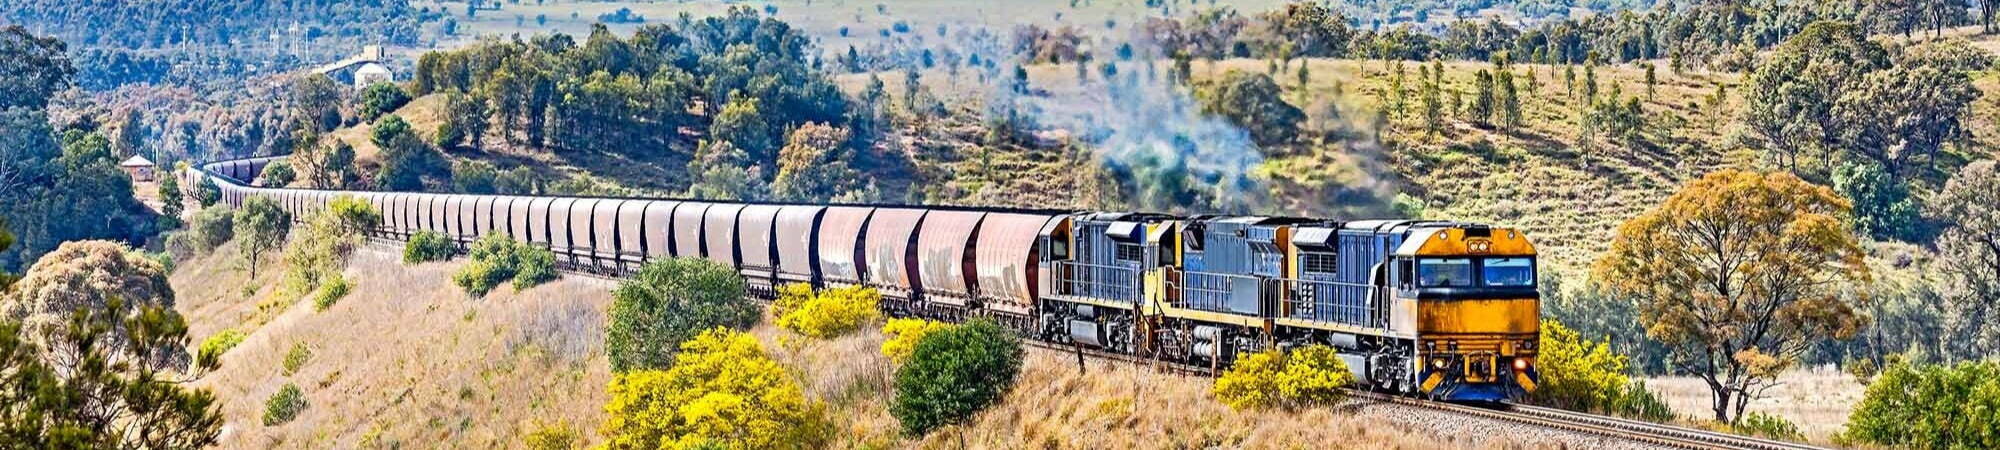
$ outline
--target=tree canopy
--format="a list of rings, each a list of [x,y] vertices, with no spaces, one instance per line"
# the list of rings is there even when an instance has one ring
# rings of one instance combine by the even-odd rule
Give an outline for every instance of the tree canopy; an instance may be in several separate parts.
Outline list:
[[[94,448],[193,449],[215,444],[223,422],[214,395],[207,391],[183,387],[191,371],[184,319],[173,309],[174,297],[163,267],[120,244],[103,241],[69,242],[37,261],[11,293],[0,293],[0,442],[23,448]]]
[[[263,255],[270,250],[278,248],[284,241],[290,229],[292,219],[275,201],[265,196],[257,195],[246,199],[232,218],[234,236],[242,238],[242,246],[251,277],[255,278]]]
[[[620,38],[600,25],[580,44],[568,35],[544,35],[525,40],[489,41],[458,51],[428,53],[419,58],[411,89],[417,95],[443,91],[467,97],[453,102],[450,124],[457,141],[476,145],[491,131],[510,143],[552,150],[558,153],[602,153],[651,160],[696,161],[693,177],[701,177],[711,167],[697,160],[696,149],[725,142],[744,153],[733,176],[755,175],[753,182],[766,183],[777,171],[779,152],[792,130],[810,122],[840,127],[849,123],[849,102],[832,81],[816,67],[811,39],[785,22],[761,16],[753,8],[737,6],[721,16],[642,26],[629,38]],[[490,105],[491,123],[481,114],[471,114],[478,104]],[[694,105],[705,105],[706,114],[693,114]]]
[[[130,178],[118,168],[110,140],[97,133],[94,123],[83,123],[59,133],[51,126],[47,107],[56,92],[70,88],[74,70],[61,42],[33,35],[18,26],[0,27],[0,217],[12,225],[18,241],[16,247],[0,253],[0,270],[17,270],[69,240],[110,239],[136,243],[153,234],[157,219],[133,197]]]
[[[667,258],[649,263],[614,291],[605,347],[615,371],[665,368],[673,364],[675,348],[698,334],[715,327],[746,328],[756,323],[761,314],[759,308],[745,299],[745,282],[733,269],[704,259]]]
[[[1996,324],[1996,318],[2000,318],[2000,201],[2000,170],[1992,160],[1973,163],[1962,168],[1931,201],[1931,214],[1946,226],[1936,243],[1941,271],[1947,281],[1939,284],[1949,305],[1945,326],[1957,339],[1974,347],[1991,349],[1991,345],[2000,345],[2000,324]]]
[[[1688,184],[1659,206],[1621,225],[1609,251],[1597,259],[1592,276],[1613,294],[1636,302],[1648,336],[1669,347],[1672,368],[1701,377],[1712,391],[1715,419],[1727,422],[1740,415],[1748,402],[1773,384],[1775,375],[1795,362],[1801,354],[1824,338],[1845,339],[1853,335],[1864,320],[1842,295],[1845,289],[1870,278],[1857,239],[1846,221],[1852,205],[1828,188],[1813,185],[1787,173],[1760,173],[1732,170],[1717,171]]]

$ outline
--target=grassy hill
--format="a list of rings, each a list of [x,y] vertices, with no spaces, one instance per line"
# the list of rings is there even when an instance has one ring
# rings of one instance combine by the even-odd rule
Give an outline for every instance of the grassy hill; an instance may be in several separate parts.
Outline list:
[[[584,446],[597,443],[610,372],[601,342],[613,281],[569,276],[519,293],[503,288],[484,298],[470,299],[448,281],[464,260],[404,266],[387,245],[372,245],[359,251],[343,272],[356,286],[352,293],[325,311],[276,291],[277,258],[267,258],[259,279],[249,279],[243,258],[233,243],[181,263],[171,280],[194,341],[231,329],[247,333],[243,342],[222,357],[222,367],[195,382],[221,398],[225,448],[506,448],[520,446],[525,435],[560,423],[578,434]],[[1350,448],[1540,448],[1530,436],[1452,435],[1463,431],[1389,406],[1350,405],[1293,411],[1233,411],[1210,398],[1207,378],[1159,373],[1149,368],[1093,360],[1080,372],[1069,354],[1031,348],[1016,388],[969,424],[915,437],[902,436],[889,410],[894,367],[879,351],[884,335],[873,329],[826,341],[811,341],[770,326],[768,320],[752,332],[802,384],[808,397],[826,404],[836,430],[833,448],[1043,448],[1163,447],[1304,448],[1337,441]],[[266,399],[289,383],[301,388],[308,406],[294,420],[276,425],[263,424]],[[285,369],[295,353],[308,354],[292,373]]]
[[[599,421],[610,371],[601,347],[603,311],[609,301],[610,282],[585,278],[568,278],[519,293],[504,288],[483,299],[470,299],[448,280],[460,263],[440,263],[408,267],[398,264],[396,255],[378,249],[359,252],[344,273],[357,284],[353,293],[324,312],[276,291],[277,260],[267,261],[259,280],[249,280],[232,243],[210,255],[183,263],[171,281],[196,341],[226,329],[245,331],[248,338],[222,358],[222,367],[197,383],[218,393],[226,423],[222,447],[293,448],[508,447],[543,424],[566,422],[587,431]],[[266,427],[262,422],[266,399],[288,383],[302,388],[309,406],[292,422]],[[286,374],[284,359],[301,345],[310,355],[296,373]]]
[[[1381,146],[1364,152],[1332,142],[1300,144],[1306,150],[1263,159],[1255,173],[1269,180],[1274,213],[1352,218],[1381,217],[1391,214],[1329,206],[1327,187],[1379,183],[1378,195],[1388,197],[1399,192],[1426,203],[1425,218],[1491,222],[1526,229],[1560,270],[1578,269],[1606,246],[1616,225],[1658,203],[1685,181],[1723,167],[1756,168],[1760,158],[1735,143],[1742,76],[1733,73],[1657,70],[1653,94],[1647,96],[1643,68],[1631,64],[1596,68],[1600,92],[1618,91],[1640,98],[1653,119],[1646,134],[1651,145],[1634,147],[1601,136],[1585,139],[1579,126],[1583,72],[1578,66],[1574,88],[1564,85],[1562,66],[1518,65],[1524,124],[1512,130],[1479,127],[1451,119],[1440,134],[1425,132],[1415,104],[1417,65],[1405,65],[1411,106],[1384,125],[1377,116],[1389,89],[1393,66],[1380,61],[1313,59],[1287,65],[1276,74],[1288,102],[1303,109],[1334,111],[1322,119],[1361,135],[1345,138],[1362,142],[1379,133]],[[994,83],[966,70],[953,75],[941,69],[921,73],[923,85],[941,100],[948,113],[940,116],[912,114],[892,105],[890,134],[874,144],[878,149],[905,153],[915,165],[913,180],[891,180],[929,203],[1117,209],[1119,204],[1103,201],[1106,175],[1092,167],[1090,150],[1068,146],[1065,130],[1040,133],[1034,143],[990,143],[982,111]],[[677,196],[685,186],[686,170],[675,161],[640,161],[594,153],[560,154],[511,147],[489,138],[486,151],[454,152],[453,159],[487,161],[503,168],[530,166],[548,180],[580,179],[616,192]],[[1029,84],[1047,96],[1067,96],[1102,87],[1100,76],[1079,84],[1073,64],[1030,66]],[[396,112],[426,136],[440,124],[440,97],[422,96]],[[1199,84],[1232,71],[1266,71],[1266,60],[1240,59],[1194,63],[1193,80]],[[1454,62],[1445,64],[1444,89],[1470,95],[1473,73],[1490,64]],[[356,147],[364,165],[372,164],[373,148],[365,124],[332,133]],[[901,105],[903,73],[880,73],[893,105]],[[851,94],[861,92],[870,74],[848,74],[836,78]],[[1976,114],[1980,141],[1994,139],[1991,114]],[[1293,74],[1304,63],[1312,76],[1302,88]],[[1727,94],[1712,108],[1708,99],[1719,85]],[[1990,77],[1981,79],[1982,90],[2000,88]],[[1141,71],[1141,63],[1127,63],[1122,70]],[[1997,104],[1982,99],[1980,109],[1993,110]],[[1154,70],[1165,74],[1169,63],[1162,61]]]

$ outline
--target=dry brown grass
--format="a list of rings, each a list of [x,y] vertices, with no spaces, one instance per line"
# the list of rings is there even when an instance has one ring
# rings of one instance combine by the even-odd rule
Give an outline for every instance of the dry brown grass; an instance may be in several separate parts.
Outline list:
[[[226,424],[222,444],[228,448],[513,447],[543,424],[565,422],[594,443],[610,374],[600,339],[612,282],[571,277],[517,294],[505,288],[483,299],[469,299],[446,280],[462,261],[402,266],[386,248],[374,245],[359,253],[346,270],[355,292],[324,312],[314,312],[308,303],[274,297],[273,277],[251,284],[264,287],[248,300],[239,293],[246,278],[231,245],[185,263],[173,279],[196,340],[229,327],[246,329],[250,337],[222,358],[222,368],[197,382],[219,395]],[[1435,436],[1420,423],[1364,405],[1296,411],[1233,411],[1211,399],[1208,379],[1154,372],[1151,368],[1093,360],[1081,374],[1068,354],[1030,348],[1021,378],[1005,399],[966,426],[948,428],[920,438],[905,438],[890,412],[894,367],[878,350],[884,338],[877,327],[832,340],[813,341],[764,324],[753,331],[776,358],[794,372],[811,398],[824,404],[834,432],[833,448],[958,448],[961,438],[969,448],[1450,448],[1533,448],[1509,437]],[[261,424],[265,399],[289,382],[304,389],[309,406],[294,421],[273,427]],[[302,341],[313,353],[297,374],[284,375],[280,365],[286,351]],[[259,312],[258,303],[278,305]]]
[[[1088,360],[1084,372],[1079,372],[1070,354],[1036,349],[1029,352],[1020,380],[1002,403],[982,413],[968,426],[942,429],[912,444],[918,448],[957,448],[961,440],[972,448],[1033,448],[1056,449],[1113,448],[1384,448],[1517,448],[1523,446],[1506,438],[1489,436],[1467,437],[1433,436],[1358,405],[1290,411],[1234,411],[1212,399],[1208,378],[1159,373],[1146,366]]]
[[[470,299],[449,282],[449,276],[462,262],[401,266],[387,250],[373,248],[358,253],[345,274],[357,284],[354,292],[326,311],[314,312],[309,302],[284,301],[267,323],[249,328],[249,338],[222,358],[223,366],[197,383],[219,395],[226,424],[222,444],[228,448],[433,447],[508,447],[540,424],[566,420],[590,438],[600,416],[610,371],[601,350],[602,312],[609,303],[610,282],[571,277],[518,293],[504,288],[483,299]],[[196,339],[226,328],[243,326],[257,303],[232,294],[243,281],[240,272],[214,259],[227,257],[226,251],[187,263],[174,280],[183,313],[189,316]],[[295,383],[305,390],[309,405],[295,421],[275,426],[262,426],[264,400],[286,383]],[[284,376],[279,363],[294,342],[304,342],[314,354],[297,374]]]
[[[1811,442],[1823,445],[1831,444],[1832,436],[1842,431],[1849,415],[1864,395],[1865,387],[1852,376],[1827,366],[1786,372],[1779,379],[1781,385],[1769,391],[1765,397],[1750,403],[1749,411],[1772,414],[1794,422]],[[1694,418],[1712,418],[1709,390],[1701,379],[1693,377],[1657,377],[1646,380],[1648,386],[1661,395],[1679,416]]]
[[[898,423],[888,411],[893,394],[893,365],[878,352],[883,337],[876,328],[828,341],[810,341],[766,325],[755,332],[770,348],[775,358],[799,374],[810,397],[829,404],[836,435],[835,448],[904,448],[953,449],[963,447],[976,449],[1223,448],[1532,448],[1504,437],[1440,438],[1357,405],[1296,411],[1233,411],[1212,399],[1209,379],[1156,372],[1147,367],[1091,359],[1080,374],[1071,355],[1031,347],[1014,389],[1000,403],[976,416],[972,424],[942,429],[922,438],[901,438]]]

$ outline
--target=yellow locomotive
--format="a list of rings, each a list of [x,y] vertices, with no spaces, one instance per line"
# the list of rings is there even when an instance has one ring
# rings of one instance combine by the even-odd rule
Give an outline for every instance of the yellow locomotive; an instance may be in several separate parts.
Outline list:
[[[1374,389],[1455,401],[1506,401],[1532,392],[1539,378],[1535,361],[1539,327],[1539,304],[1534,247],[1519,230],[1456,222],[1404,221],[1341,222],[1278,217],[1195,217],[1099,213],[1071,216],[1044,228],[1040,338],[1221,367],[1247,352],[1314,344],[1333,345],[1357,378]]]

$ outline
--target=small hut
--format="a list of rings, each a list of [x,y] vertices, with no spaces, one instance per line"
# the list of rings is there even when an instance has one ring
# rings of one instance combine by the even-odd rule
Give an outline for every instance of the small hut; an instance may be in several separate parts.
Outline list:
[[[134,181],[141,182],[149,182],[154,181],[156,174],[157,167],[153,162],[142,156],[136,155],[120,163],[120,168],[126,172]]]

